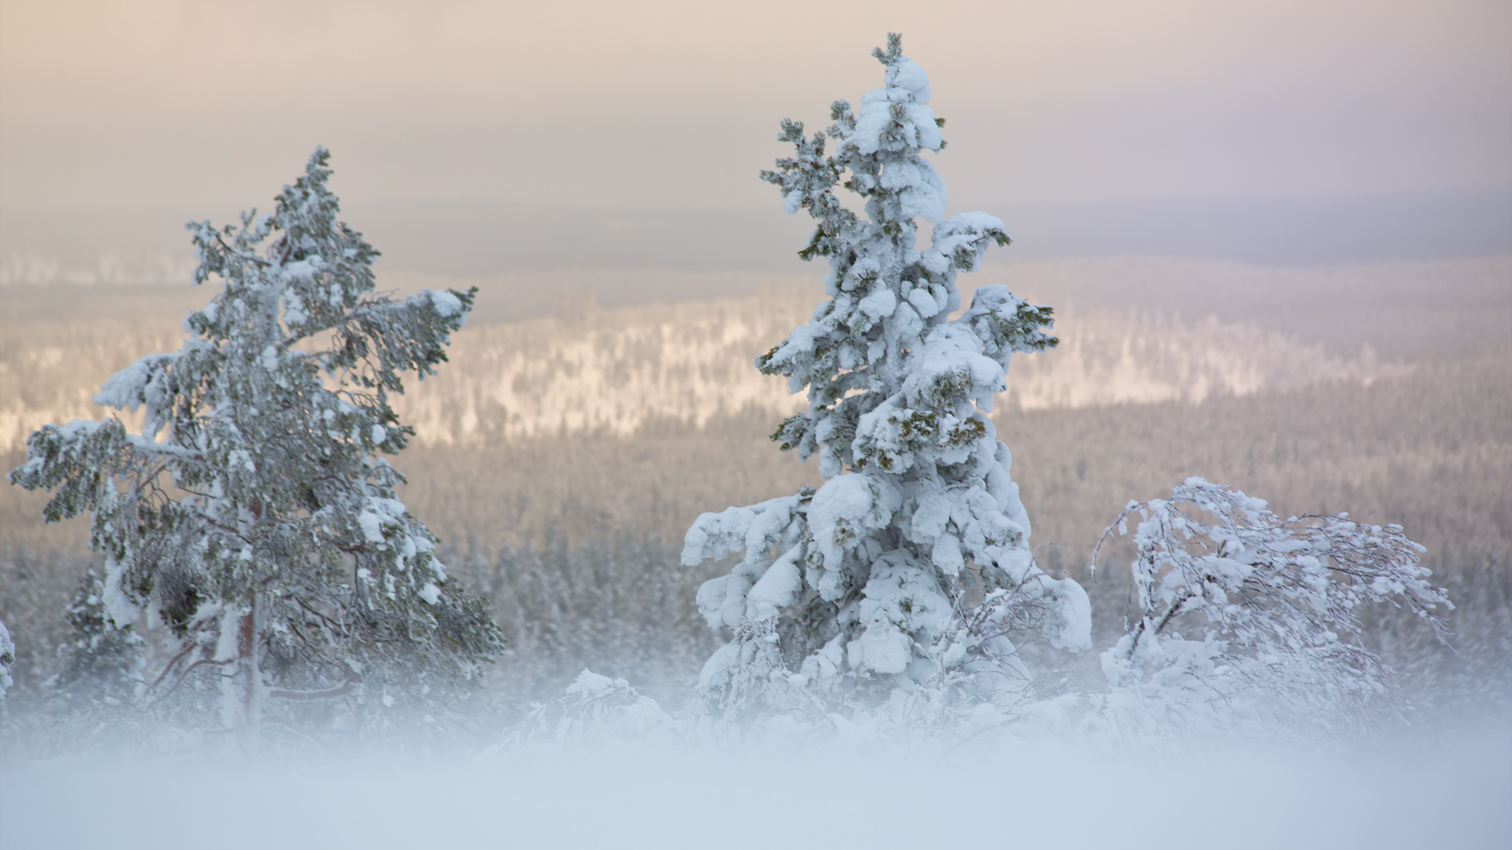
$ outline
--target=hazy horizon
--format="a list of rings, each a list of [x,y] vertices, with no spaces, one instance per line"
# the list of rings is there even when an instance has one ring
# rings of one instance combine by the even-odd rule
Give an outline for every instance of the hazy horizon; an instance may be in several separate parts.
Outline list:
[[[784,150],[775,138],[779,118],[792,117],[820,130],[834,98],[857,99],[881,83],[881,68],[866,55],[890,30],[904,33],[904,49],[928,71],[950,149],[934,159],[953,193],[949,213],[1010,203],[1061,206],[1239,199],[1296,204],[1447,195],[1512,197],[1512,7],[1496,2],[1302,2],[1226,5],[1174,0],[1132,7],[1112,2],[912,5],[892,2],[708,7],[679,0],[551,6],[319,2],[208,6],[183,2],[28,4],[4,0],[0,13],[0,203],[15,209],[231,212],[258,202],[296,175],[316,143],[335,151],[339,194],[355,209],[382,202],[477,200],[579,208],[772,210],[775,198],[754,176]]]
[[[295,179],[316,144],[329,146],[345,219],[383,253],[377,272],[471,278],[558,272],[703,272],[820,277],[824,271],[795,258],[812,229],[808,217],[783,215],[776,192],[756,178],[785,148],[774,137],[784,116],[824,128],[832,99],[855,101],[881,83],[881,68],[866,54],[893,29],[928,73],[950,148],[931,158],[951,188],[948,215],[977,208],[1001,217],[1016,244],[987,258],[993,264],[1123,256],[1188,257],[1279,267],[1457,259],[1512,253],[1512,7],[1493,2],[1289,2],[1224,6],[1172,0],[1129,8],[1113,2],[984,4],[829,3],[802,7],[804,26],[790,25],[796,6],[709,7],[677,1],[537,7],[466,2],[431,4],[321,2],[214,6],[168,1],[38,6],[0,2],[0,283],[187,281],[194,261],[184,221],[231,222],[240,210],[269,207],[277,188]],[[624,281],[647,289],[628,301],[722,297],[729,287]]]

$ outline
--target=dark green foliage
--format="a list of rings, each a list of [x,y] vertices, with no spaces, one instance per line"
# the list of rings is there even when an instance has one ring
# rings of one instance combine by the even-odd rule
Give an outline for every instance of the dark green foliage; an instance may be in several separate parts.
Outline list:
[[[75,705],[122,704],[132,702],[143,685],[144,642],[132,626],[117,627],[108,617],[103,600],[104,586],[97,571],[90,568],[81,579],[73,600],[66,610],[66,619],[73,631],[69,641],[59,648],[65,664],[52,684],[54,691]]]

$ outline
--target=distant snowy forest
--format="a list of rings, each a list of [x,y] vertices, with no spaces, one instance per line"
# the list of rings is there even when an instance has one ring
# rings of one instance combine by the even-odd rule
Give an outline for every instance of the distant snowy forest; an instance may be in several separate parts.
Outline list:
[[[837,101],[826,137],[785,124],[796,154],[763,177],[819,222],[808,252],[830,268],[824,289],[787,278],[741,279],[724,298],[603,308],[584,302],[489,322],[490,299],[509,300],[505,285],[426,279],[426,290],[388,293],[359,235],[336,224],[321,150],[271,218],[196,230],[210,293],[139,284],[6,286],[0,319],[0,449],[18,484],[55,490],[70,512],[123,510],[110,476],[138,475],[136,526],[82,519],[43,526],[48,493],[0,488],[0,619],[14,644],[0,716],[15,751],[46,754],[155,719],[198,742],[209,727],[185,719],[220,705],[217,724],[377,735],[405,723],[480,749],[573,735],[1023,725],[1133,735],[1141,730],[1230,730],[1229,709],[1274,728],[1302,719],[1338,736],[1412,716],[1415,723],[1504,715],[1512,703],[1512,258],[1291,270],[1163,258],[995,265],[982,256],[1008,247],[1002,223],[979,212],[944,219],[944,184],[918,153],[943,148],[927,80],[894,41],[878,53],[887,83],[855,109]],[[287,485],[239,440],[273,420],[265,443],[306,476]],[[25,442],[43,424],[103,418],[98,399],[122,408],[129,427],[70,425]],[[834,197],[842,171],[867,213],[858,216]],[[310,422],[309,451],[284,439]]]

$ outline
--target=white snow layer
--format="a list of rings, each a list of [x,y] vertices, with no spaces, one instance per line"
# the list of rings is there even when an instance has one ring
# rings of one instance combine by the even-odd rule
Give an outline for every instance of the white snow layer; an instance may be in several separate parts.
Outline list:
[[[418,759],[412,754],[386,761],[281,764],[168,760],[150,763],[63,760],[0,770],[0,817],[6,850],[95,847],[123,850],[163,847],[163,830],[142,813],[158,811],[172,790],[172,833],[221,850],[456,847],[647,848],[719,847],[723,850],[961,847],[1116,847],[1120,850],[1406,848],[1512,847],[1512,734],[1498,729],[1427,748],[1339,757],[1237,748],[1194,754],[1172,748],[1159,756],[1117,756],[1068,745],[1042,744],[1008,753],[963,746],[950,751],[910,752],[858,736],[851,743],[800,752],[777,744],[755,751],[532,753],[490,760]],[[574,685],[584,691],[613,689],[606,676]],[[259,815],[227,823],[228,803]]]

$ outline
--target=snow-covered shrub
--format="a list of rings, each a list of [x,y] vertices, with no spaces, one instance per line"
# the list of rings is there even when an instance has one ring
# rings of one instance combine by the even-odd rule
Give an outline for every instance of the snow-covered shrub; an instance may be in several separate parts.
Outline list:
[[[436,540],[394,495],[402,477],[377,454],[401,451],[414,431],[400,423],[390,403],[406,372],[431,375],[472,305],[473,292],[427,291],[399,300],[377,293],[371,266],[378,253],[337,217],[340,204],[328,188],[327,151],[317,148],[301,178],[278,194],[272,215],[243,214],[239,225],[189,224],[200,260],[195,283],[219,278],[222,290],[207,306],[185,318],[188,337],[178,352],[146,356],[110,378],[94,400],[111,408],[146,411],[143,433],[131,434],[119,418],[44,426],[28,439],[29,458],[9,479],[28,489],[57,489],[44,511],[48,522],[92,512],[92,547],[106,556],[101,602],[114,626],[165,627],[175,638],[166,668],[156,671],[146,698],[157,702],[172,693],[219,698],[220,724],[253,735],[264,722],[289,727],[322,719],[320,705],[341,699],[363,717],[408,698],[423,703],[476,682],[481,665],[501,647],[500,633],[477,599],[462,592],[432,553]]]
[[[673,740],[678,731],[674,722],[655,700],[640,694],[623,679],[612,679],[584,668],[562,696],[533,708],[523,724],[506,737],[505,746],[510,747],[547,745],[562,748],[600,749],[608,744],[638,742],[654,743],[664,739]]]
[[[1102,538],[1126,533],[1130,517],[1140,514],[1134,537],[1137,554],[1131,566],[1139,613],[1128,633],[1101,657],[1109,683],[1108,716],[1127,731],[1170,729],[1226,729],[1253,723],[1277,729],[1311,722],[1337,732],[1394,708],[1395,673],[1361,643],[1360,613],[1371,602],[1403,607],[1442,633],[1435,609],[1453,607],[1444,592],[1429,583],[1430,571],[1418,564],[1423,548],[1405,537],[1401,526],[1360,525],[1344,515],[1279,518],[1263,500],[1193,477],[1174,489],[1171,499],[1131,503]]]
[[[956,273],[974,270],[989,244],[1008,245],[1001,221],[978,211],[945,219],[946,185],[921,153],[944,148],[925,72],[901,53],[900,38],[890,34],[887,49],[873,52],[885,68],[885,87],[864,95],[859,111],[837,100],[828,133],[805,137],[802,123],[783,121],[780,139],[794,144],[797,154],[761,176],[780,189],[789,213],[804,209],[819,223],[802,258],[827,257],[826,303],[755,365],[765,374],[787,376],[793,392],[808,388],[809,409],[783,422],[772,439],[805,458],[817,453],[825,485],[755,505],[702,515],[686,534],[683,560],[690,565],[744,551],[732,573],[705,583],[696,601],[711,627],[732,629],[735,638],[707,661],[698,686],[704,703],[723,719],[777,711],[838,712],[886,703],[904,713],[1022,700],[1032,685],[1013,641],[1021,635],[1040,634],[1056,647],[1076,650],[1089,645],[1089,610],[1084,590],[1070,579],[1054,579],[1036,567],[1028,541],[1031,527],[1010,474],[1011,456],[987,416],[995,393],[1003,391],[1011,355],[1053,347],[1051,309],[1028,304],[1001,285],[981,287],[963,316],[948,318],[960,305]],[[864,219],[843,206],[833,190],[839,182],[866,202]],[[916,250],[917,218],[936,223],[929,248]],[[826,137],[835,141],[835,153],[826,156]]]

